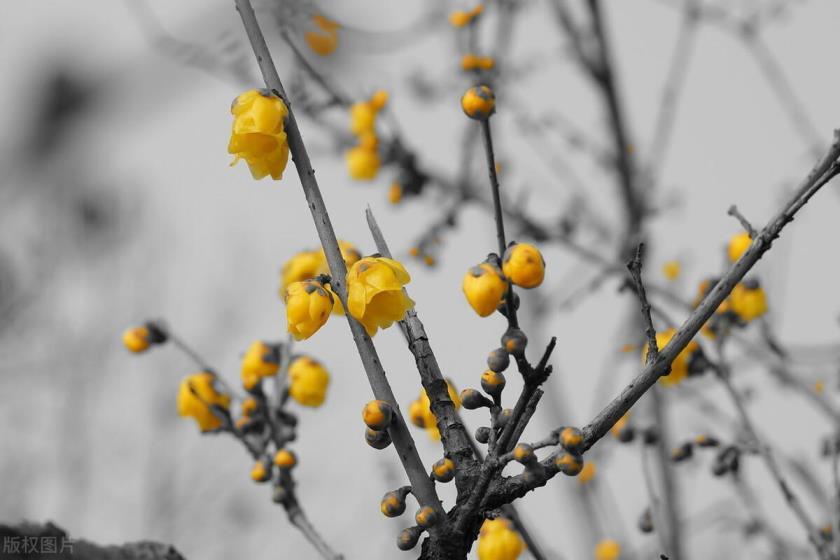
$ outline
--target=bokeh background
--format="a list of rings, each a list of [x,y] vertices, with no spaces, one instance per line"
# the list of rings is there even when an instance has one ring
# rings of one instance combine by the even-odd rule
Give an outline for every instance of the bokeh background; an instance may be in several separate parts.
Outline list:
[[[229,380],[236,381],[240,354],[252,340],[285,338],[284,308],[278,294],[280,265],[295,252],[318,244],[293,168],[280,183],[252,181],[246,166],[228,167],[229,103],[239,92],[261,85],[232,1],[91,0],[6,2],[0,27],[0,62],[5,78],[0,97],[0,323],[0,522],[53,520],[76,536],[107,543],[152,539],[174,544],[188,559],[316,558],[265,488],[249,480],[250,459],[226,436],[199,436],[194,422],[176,416],[177,383],[195,367],[171,347],[131,356],[120,345],[121,330],[149,317],[164,318]],[[772,15],[761,29],[758,48],[720,25],[701,25],[692,43],[674,126],[651,199],[649,276],[663,284],[662,263],[680,259],[683,273],[671,286],[689,299],[701,279],[722,269],[724,244],[740,227],[725,211],[734,202],[756,224],[763,223],[840,127],[840,82],[836,70],[840,5],[832,0],[772,1],[717,2],[740,16],[761,9]],[[546,1],[522,2],[502,57],[511,71],[500,86],[498,116],[493,119],[504,189],[533,216],[550,224],[571,213],[581,222],[577,242],[604,255],[615,254],[620,213],[613,176],[563,139],[567,121],[604,147],[609,146],[600,101],[576,67]],[[454,32],[444,21],[457,2],[324,1],[317,8],[342,24],[340,49],[328,59],[309,56],[318,69],[358,100],[383,87],[391,93],[390,110],[423,164],[454,177],[465,119],[456,101],[470,80],[460,71]],[[344,320],[333,319],[314,337],[296,347],[326,363],[333,377],[323,408],[300,410],[298,494],[311,519],[346,558],[412,557],[395,549],[394,538],[406,522],[379,515],[379,498],[405,481],[392,450],[375,452],[364,444],[359,412],[371,394]],[[523,298],[523,317],[534,347],[554,334],[559,340],[546,399],[524,437],[536,439],[560,423],[585,424],[637,370],[638,358],[618,351],[637,336],[622,329],[630,301],[614,277],[587,291],[598,270],[560,245],[546,245],[547,282]],[[809,385],[821,380],[836,405],[840,356],[840,268],[837,257],[840,184],[834,182],[815,198],[756,269],[770,296],[770,322],[781,341],[798,352],[797,372]],[[479,205],[466,205],[455,229],[442,236],[434,267],[409,259],[410,289],[444,371],[461,388],[475,384],[503,328],[503,317],[477,319],[459,288],[463,272],[495,247],[491,216]],[[620,539],[628,557],[650,558],[655,537],[638,534],[634,522],[647,503],[637,449],[606,440],[597,480],[600,525],[583,522],[577,480],[559,477],[518,503],[526,519],[556,558],[590,558],[596,539]],[[678,1],[612,0],[604,2],[635,152],[645,162],[683,15]],[[304,117],[301,124],[336,230],[366,252],[374,252],[363,214],[370,204],[392,246],[401,258],[441,212],[445,196],[431,192],[393,207],[386,200],[392,176],[386,168],[371,185],[349,180],[339,146],[327,128]],[[830,464],[820,456],[819,442],[832,428],[802,397],[740,359],[735,384],[750,391],[749,408],[766,435],[818,475],[824,500],[797,486],[816,521],[829,522]],[[743,506],[726,483],[710,476],[707,456],[678,468],[691,558],[768,558],[766,540],[743,537]],[[419,380],[399,332],[391,328],[374,339],[402,407],[418,396]],[[757,457],[743,466],[777,532],[804,546],[806,540]],[[719,428],[688,408],[675,388],[668,416],[676,439]],[[284,79],[298,72],[272,18],[278,3],[256,2]],[[712,378],[701,378],[690,385],[731,412]],[[414,433],[425,463],[440,457],[440,447],[418,429]],[[484,51],[494,49],[497,12],[490,6],[481,39]],[[323,113],[332,126],[346,128],[346,112]],[[476,413],[465,414],[473,429],[486,419]],[[484,180],[482,161],[471,167],[477,182]],[[441,490],[450,505],[453,488]]]

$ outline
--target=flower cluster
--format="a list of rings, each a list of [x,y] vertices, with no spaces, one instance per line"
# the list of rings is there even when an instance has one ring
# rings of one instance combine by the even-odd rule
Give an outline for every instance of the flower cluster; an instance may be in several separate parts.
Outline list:
[[[254,178],[258,180],[270,175],[274,180],[280,180],[288,162],[289,150],[285,129],[285,120],[288,115],[288,110],[283,100],[272,92],[265,89],[254,89],[239,95],[231,104],[231,113],[235,116],[227,152],[235,156],[231,166],[241,160],[245,160]]]
[[[357,145],[348,150],[345,154],[345,158],[349,175],[353,180],[373,180],[378,173],[381,163],[379,152],[379,141],[376,131],[376,119],[378,114],[384,107],[388,100],[388,93],[383,90],[378,90],[367,100],[353,104],[350,109],[351,123],[350,130],[357,140]]]
[[[298,253],[283,264],[281,271],[281,286],[280,293],[282,297],[288,288],[292,283],[313,279],[319,276],[329,274],[329,266],[323,249],[316,250],[305,250]],[[339,239],[338,243],[345,265],[348,269],[361,258],[361,254],[353,244]],[[324,286],[333,296],[333,314],[344,315],[344,310],[340,300],[328,283]]]
[[[510,290],[510,284],[527,289],[535,288],[542,284],[545,274],[545,262],[539,250],[531,244],[511,242],[500,261],[496,254],[490,254],[485,261],[469,269],[462,282],[462,289],[470,306],[480,317],[487,317],[497,310],[504,312],[503,303]]]

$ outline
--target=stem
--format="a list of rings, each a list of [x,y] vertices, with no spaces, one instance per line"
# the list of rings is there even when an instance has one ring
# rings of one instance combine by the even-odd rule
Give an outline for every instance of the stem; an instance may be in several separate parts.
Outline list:
[[[278,74],[251,4],[250,0],[234,0],[266,84],[286,100],[289,112],[285,126],[290,151],[317,231],[329,265],[333,290],[347,310],[345,280],[347,272],[330,219],[293,112]],[[431,480],[428,476],[392,391],[374,346],[363,326],[346,312],[347,320],[375,398],[388,402],[394,409],[394,420],[389,429],[389,434],[411,484],[413,493],[421,505],[431,507],[437,512],[440,523],[429,531],[436,535],[442,526],[446,524],[446,516]]]

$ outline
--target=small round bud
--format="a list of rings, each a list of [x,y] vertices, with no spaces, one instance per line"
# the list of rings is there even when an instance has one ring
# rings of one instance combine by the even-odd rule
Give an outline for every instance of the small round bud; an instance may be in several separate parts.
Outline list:
[[[291,450],[281,449],[275,454],[273,462],[278,468],[286,470],[294,468],[297,464],[297,457]]]
[[[122,334],[122,341],[125,348],[134,353],[140,353],[146,351],[151,345],[150,334],[147,328],[145,327],[136,327],[128,329]]]
[[[262,461],[259,461],[254,464],[250,474],[253,481],[261,483],[269,480],[271,476],[271,470],[269,465]]]
[[[478,120],[485,120],[495,112],[495,97],[493,92],[488,86],[483,85],[469,88],[463,95],[461,99],[461,105],[464,112],[468,117]]]
[[[481,381],[482,389],[488,394],[494,397],[498,397],[502,392],[506,384],[505,376],[502,373],[491,370],[487,370],[482,374]]]
[[[575,476],[579,474],[583,468],[584,462],[582,456],[578,455],[578,454],[566,451],[557,455],[555,459],[555,465],[559,471],[569,476]]]
[[[695,438],[694,442],[697,446],[702,448],[711,447],[716,447],[719,445],[719,441],[714,437],[709,435],[701,434]]]
[[[643,431],[643,441],[645,445],[655,445],[659,440],[659,434],[658,430],[654,427],[650,427]]]
[[[386,448],[391,444],[391,439],[387,430],[373,430],[369,428],[366,428],[365,435],[365,439],[368,445],[379,450]]]
[[[681,462],[690,459],[693,455],[693,446],[691,442],[687,442],[682,445],[677,447],[672,450],[671,454],[671,458],[673,462]]]
[[[276,503],[282,503],[286,500],[288,496],[288,492],[284,486],[280,485],[273,486],[272,495],[272,501]]]
[[[476,429],[475,434],[475,438],[479,443],[486,444],[488,443],[491,431],[489,427],[482,426]]]
[[[415,526],[404,529],[397,537],[397,545],[400,550],[407,551],[412,549],[416,546],[423,531],[420,527]]]
[[[405,493],[398,490],[386,493],[381,500],[380,507],[382,514],[390,518],[396,517],[402,515],[406,508]]]
[[[642,533],[651,533],[654,529],[652,517],[651,513],[649,508],[644,510],[639,518],[637,526]]]
[[[531,445],[524,443],[520,443],[513,449],[513,456],[516,461],[526,466],[536,462],[536,455]]]
[[[450,458],[443,458],[434,463],[432,470],[432,475],[435,480],[439,482],[446,483],[454,479],[455,473],[455,464]]]
[[[374,400],[367,403],[363,409],[362,414],[363,421],[370,429],[380,431],[385,429],[391,423],[393,412],[391,405],[385,401],[379,400]]]
[[[496,427],[501,429],[505,426],[512,416],[514,410],[507,408],[501,411],[496,420]]]
[[[504,371],[509,367],[510,359],[507,351],[503,348],[497,348],[489,353],[487,360],[487,365],[490,370],[500,373]]]
[[[515,328],[509,328],[502,337],[501,341],[504,348],[508,353],[517,356],[524,355],[525,349],[527,345],[527,337],[522,330]]]
[[[471,388],[466,388],[460,392],[460,399],[463,407],[468,410],[473,410],[478,408],[491,406],[493,403],[476,390]]]
[[[574,427],[564,427],[560,434],[560,442],[565,449],[569,451],[577,451],[583,442],[583,436],[581,431]]]
[[[539,250],[533,245],[526,243],[511,243],[504,253],[502,261],[503,272],[507,278],[517,286],[528,289],[534,288],[540,285],[543,281],[545,273],[545,262]]]
[[[427,528],[434,526],[438,520],[438,515],[432,507],[425,506],[420,508],[415,515],[415,521],[420,527]]]

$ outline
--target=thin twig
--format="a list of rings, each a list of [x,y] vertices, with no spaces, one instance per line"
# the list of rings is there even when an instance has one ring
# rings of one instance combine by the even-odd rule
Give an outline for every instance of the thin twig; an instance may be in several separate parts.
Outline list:
[[[344,308],[348,310],[345,283],[347,270],[322,196],[292,109],[253,10],[250,0],[234,0],[267,86],[278,93],[286,102],[289,112],[285,127],[290,151],[317,231],[329,265],[333,290],[339,298]],[[425,469],[390,386],[374,346],[363,326],[347,312],[346,317],[371,387],[376,398],[388,402],[394,409],[394,420],[389,429],[391,439],[411,484],[413,493],[421,505],[430,507],[436,511],[440,523],[429,530],[434,537],[447,522],[434,486]]]

